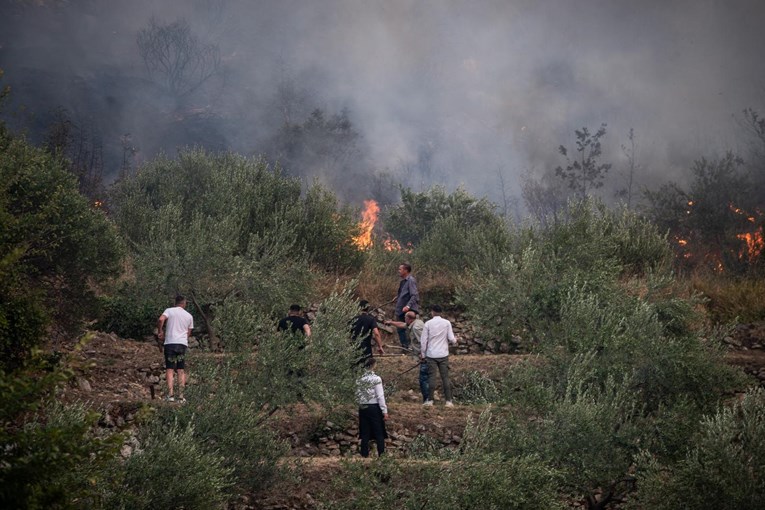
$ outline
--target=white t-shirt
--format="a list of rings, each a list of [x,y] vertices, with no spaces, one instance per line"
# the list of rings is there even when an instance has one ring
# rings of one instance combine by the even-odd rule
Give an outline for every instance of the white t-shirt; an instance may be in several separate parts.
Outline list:
[[[165,310],[162,315],[166,317],[165,336],[164,344],[182,344],[188,346],[188,333],[189,329],[193,328],[193,316],[181,307],[173,307]]]
[[[420,340],[421,344],[421,348],[424,352],[425,357],[432,358],[441,358],[449,356],[448,344],[456,344],[456,339],[454,335],[451,323],[447,320],[439,316],[435,316],[425,323]]]

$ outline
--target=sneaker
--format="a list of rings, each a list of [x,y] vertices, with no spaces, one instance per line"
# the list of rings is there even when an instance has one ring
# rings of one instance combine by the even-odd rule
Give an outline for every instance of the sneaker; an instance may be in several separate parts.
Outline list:
[[[182,404],[187,402],[187,400],[182,396],[177,399],[177,402],[182,403]]]
[[[445,403],[445,407],[453,407],[455,406],[453,402],[451,401],[446,401]]]
[[[431,400],[427,400],[421,405],[426,406],[433,406],[434,404],[435,403]]]
[[[172,396],[166,396],[165,399],[168,402],[175,402],[175,398]]]

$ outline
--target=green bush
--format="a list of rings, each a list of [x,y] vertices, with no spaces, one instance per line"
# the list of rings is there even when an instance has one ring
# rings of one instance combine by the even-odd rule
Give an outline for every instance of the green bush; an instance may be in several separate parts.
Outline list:
[[[494,381],[482,372],[473,370],[467,373],[464,381],[454,387],[455,398],[459,401],[465,403],[475,403],[479,404],[486,403],[490,403],[498,401],[500,396],[500,391]]]
[[[75,177],[67,172],[62,161],[42,150],[34,148],[24,140],[10,137],[3,131],[0,140],[0,279],[0,349],[3,353],[2,366],[9,369],[18,366],[32,347],[40,343],[45,326],[52,324],[56,330],[71,335],[79,334],[94,302],[92,284],[106,281],[118,271],[121,253],[116,230],[102,212],[91,208],[86,198],[79,194]]]
[[[687,453],[684,458],[668,466],[646,451],[638,459],[638,491],[631,505],[632,508],[654,508],[659,509],[682,508],[691,510],[712,508],[725,509],[760,508],[765,500],[765,437],[762,432],[765,428],[765,392],[760,388],[749,390],[742,400],[720,410],[702,421],[700,431],[688,445]]]
[[[159,410],[153,427],[165,430],[187,430],[201,450],[220,459],[220,466],[230,473],[228,480],[242,492],[256,492],[268,484],[277,473],[276,461],[285,452],[285,447],[265,424],[266,415],[260,403],[252,398],[256,390],[249,385],[248,372],[252,370],[252,362],[246,356],[236,356],[221,363],[210,360],[194,362],[194,383],[188,386],[185,393],[188,403],[180,407],[164,407]]]
[[[283,177],[278,169],[271,171],[264,162],[227,154],[212,155],[198,150],[182,151],[176,161],[160,157],[145,167],[133,178],[120,182],[113,191],[114,216],[132,249],[137,296],[126,296],[127,300],[141,301],[143,295],[155,295],[169,298],[178,293],[186,295],[199,307],[199,323],[214,348],[224,347],[215,328],[216,310],[225,310],[230,298],[262,316],[282,313],[290,304],[304,299],[314,278],[308,261],[330,261],[341,266],[353,263],[339,259],[338,243],[350,243],[350,224],[345,213],[336,211],[332,196],[318,188],[311,189],[306,200],[301,200],[299,181]],[[316,225],[335,225],[321,240],[312,229]],[[235,345],[242,342],[227,335]],[[168,181],[176,183],[172,186],[164,185]],[[339,217],[347,220],[334,222]]]
[[[418,267],[427,267],[430,272],[446,271],[451,274],[459,274],[467,268],[473,268],[477,270],[491,270],[510,248],[510,235],[504,222],[497,216],[485,218],[483,225],[473,225],[466,223],[457,213],[435,220],[430,230],[416,248],[413,258]]]
[[[450,465],[438,478],[437,483],[427,486],[424,495],[427,507],[443,508],[503,510],[508,509],[523,510],[560,509],[565,508],[558,488],[559,476],[555,469],[551,468],[536,456],[524,456],[503,460],[485,458],[478,462],[461,461]]]
[[[481,229],[487,227],[495,227],[500,220],[495,211],[496,207],[485,198],[479,199],[460,188],[449,195],[442,186],[435,186],[424,192],[418,193],[406,188],[401,188],[401,204],[390,207],[384,211],[383,218],[384,229],[404,247],[410,244],[416,247],[434,228],[437,222],[446,218],[451,218],[465,228]]]
[[[173,424],[168,428],[150,430],[143,439],[141,449],[129,457],[125,464],[123,485],[107,503],[106,507],[130,510],[163,508],[168,509],[196,509],[205,510],[221,507],[228,497],[226,491],[232,484],[232,470],[224,466],[223,457],[203,447],[195,434],[193,427]]]
[[[11,372],[0,370],[0,454],[0,506],[7,508],[43,509],[48,508],[90,508],[102,506],[100,495],[103,488],[113,486],[109,467],[121,441],[120,435],[95,435],[94,430],[99,415],[78,404],[61,404],[55,400],[54,389],[72,376],[71,372],[60,366],[54,366],[37,356],[33,356],[23,367]]]

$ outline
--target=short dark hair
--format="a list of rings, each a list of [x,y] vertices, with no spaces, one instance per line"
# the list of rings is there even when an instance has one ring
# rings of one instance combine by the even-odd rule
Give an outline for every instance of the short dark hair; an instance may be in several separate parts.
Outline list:
[[[178,294],[175,298],[175,304],[176,306],[180,304],[185,301],[186,301],[186,298],[182,295]]]
[[[359,308],[363,311],[368,311],[370,307],[369,304],[370,303],[366,300],[360,300],[359,303]]]
[[[370,369],[376,365],[376,358],[370,356],[364,360],[364,367],[368,369]]]
[[[295,312],[300,312],[301,310],[301,306],[298,304],[292,304],[289,309],[290,311]]]
[[[438,304],[434,304],[430,306],[430,310],[433,312],[437,313],[441,313],[443,311],[442,307]]]
[[[406,262],[404,262],[399,265],[403,267],[408,271],[406,272],[410,272],[412,271],[412,267],[410,263]]]

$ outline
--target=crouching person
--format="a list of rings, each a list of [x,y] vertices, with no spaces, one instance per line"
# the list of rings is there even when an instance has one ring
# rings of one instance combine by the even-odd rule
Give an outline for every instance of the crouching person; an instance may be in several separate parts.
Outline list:
[[[374,437],[377,447],[378,457],[384,453],[386,433],[385,422],[388,418],[388,413],[384,395],[382,380],[374,371],[376,359],[372,357],[366,359],[364,372],[357,382],[357,394],[359,406],[359,424],[360,450],[362,457],[369,457],[369,440]]]

